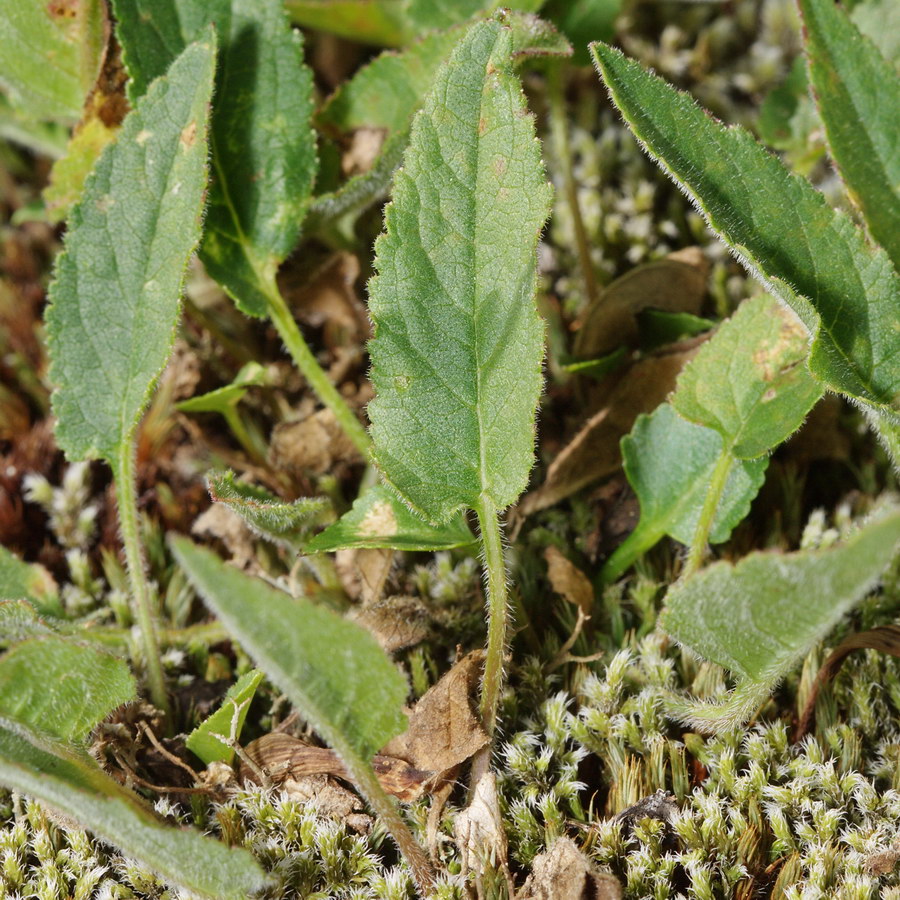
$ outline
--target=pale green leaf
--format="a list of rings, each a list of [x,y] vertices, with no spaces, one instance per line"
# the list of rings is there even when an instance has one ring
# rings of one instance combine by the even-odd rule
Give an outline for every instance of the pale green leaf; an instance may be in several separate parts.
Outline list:
[[[304,550],[308,553],[329,552],[351,548],[388,548],[411,551],[417,551],[449,549],[473,543],[475,538],[461,513],[446,524],[433,526],[410,511],[391,489],[383,485],[375,485],[356,499],[351,510],[305,545]]]
[[[406,0],[407,6],[406,14],[413,27],[419,30],[427,30],[450,27],[480,15],[486,15],[506,5],[503,0]],[[515,5],[515,11],[523,13],[533,13],[539,9],[544,0],[518,0]]]
[[[45,635],[22,641],[0,657],[0,714],[68,741],[80,742],[86,739],[92,729],[114,709],[136,699],[136,684],[127,664],[120,658],[56,635]]]
[[[630,434],[621,441],[624,469],[640,503],[640,519],[636,528],[610,558],[603,570],[603,581],[612,582],[640,556],[667,534],[686,545],[692,543],[715,469],[726,450],[722,436],[715,430],[689,422],[681,417],[669,403],[659,406],[651,416],[639,416]],[[768,459],[733,460],[709,535],[710,543],[720,543],[728,539],[734,527],[747,515],[751,503],[763,482]]]
[[[0,74],[0,85],[7,91],[14,105],[34,119],[55,119],[73,123],[80,118],[86,94],[96,76],[99,56],[94,57],[92,75],[86,75],[92,68],[81,56],[95,53],[97,47],[89,40],[91,19],[84,16],[69,17],[63,4],[56,5],[42,0],[0,0]]]
[[[716,430],[722,437],[728,451],[738,458],[750,459],[763,455],[789,437],[802,423],[809,411],[822,395],[822,388],[811,376],[805,364],[808,348],[808,335],[796,317],[771,296],[763,295],[744,301],[729,321],[724,323],[681,372],[671,404],[687,420]]]
[[[23,146],[38,154],[54,159],[58,159],[65,155],[69,135],[66,127],[58,123],[33,120],[26,112],[15,107],[4,94],[0,93],[0,138]]]
[[[20,559],[4,547],[0,546],[0,599],[26,599],[31,601],[42,611],[53,611],[56,607],[57,587],[50,573],[40,565],[27,563]]]
[[[896,325],[896,311],[900,306],[900,278],[884,251],[871,246],[847,216],[832,209],[825,198],[800,177],[791,174],[742,128],[727,128],[713,121],[688,95],[679,92],[615,50],[602,44],[593,44],[594,55],[612,97],[639,140],[698,204],[718,234],[751,269],[761,274],[773,292],[791,306],[814,336],[809,363],[812,372],[829,387],[871,405],[875,410],[889,412],[897,406],[900,395],[900,337]]]
[[[32,637],[53,634],[53,628],[41,618],[33,606],[26,599],[0,601],[0,643],[6,644]]]
[[[241,368],[231,383],[202,395],[193,396],[176,404],[178,411],[194,413],[205,412],[217,412],[222,413],[231,408],[235,407],[245,395],[250,387],[266,384],[268,380],[264,367],[255,362],[249,362]]]
[[[518,499],[533,464],[534,416],[542,381],[543,329],[534,305],[536,241],[549,209],[550,196],[532,123],[510,61],[512,31],[495,20],[474,25],[438,75],[434,89],[414,121],[411,142],[394,183],[393,203],[386,209],[386,233],[376,242],[376,275],[370,283],[370,310],[375,328],[370,347],[375,398],[369,406],[376,459],[387,480],[431,521],[446,521],[459,509],[487,501],[502,509]]]
[[[850,17],[859,30],[873,41],[887,61],[900,73],[900,5],[893,0],[863,0],[853,6]]]
[[[207,168],[206,132],[215,56],[212,39],[191,45],[126,118],[116,142],[106,148],[86,184],[83,200],[72,210],[64,252],[57,259],[47,318],[52,380],[58,386],[53,398],[58,443],[73,460],[97,455],[111,461],[131,436],[148,401],[153,386],[168,357],[177,323],[183,272],[199,238]]]
[[[311,72],[303,63],[301,34],[291,29],[281,0],[217,0],[211,3],[195,0],[115,0],[125,64],[136,92],[183,46],[196,37],[209,21],[214,21],[221,42],[210,139],[213,174],[201,257],[210,275],[222,285],[246,314],[261,317],[267,315],[267,293],[273,292],[276,268],[295,247],[317,169],[315,135],[310,124],[313,109]]]
[[[319,733],[348,763],[370,759],[388,740],[406,728],[403,706],[407,693],[406,680],[369,633],[326,608],[317,606],[304,598],[295,598],[224,564],[216,555],[178,536],[170,542],[176,558],[203,599],[264,672],[282,690]]]
[[[245,900],[269,882],[251,855],[243,849],[229,849],[218,841],[190,829],[182,829],[163,824],[147,804],[103,772],[87,753],[11,720],[0,719],[0,783],[9,789],[21,792],[62,813],[171,882],[212,900]]]
[[[896,554],[900,537],[900,508],[886,504],[871,516],[871,520],[845,543],[828,549],[791,553],[753,553],[734,566],[721,561],[669,589],[660,623],[667,632],[693,652],[728,669],[738,677],[737,690],[723,703],[678,702],[673,708],[680,718],[703,730],[718,730],[738,725],[747,719],[787,673],[874,587]]]
[[[247,714],[251,700],[264,676],[260,670],[251,670],[230,687],[224,698],[221,706],[192,732],[185,741],[185,745],[207,765],[214,761],[220,761],[230,764],[235,752],[231,747],[217,738],[216,734],[239,739]]]
[[[311,29],[324,31],[359,42],[385,46],[401,46],[418,37],[404,10],[408,0],[285,0],[285,5],[293,21],[297,24]]]
[[[800,0],[810,79],[819,113],[823,122],[831,155],[854,199],[858,202],[873,237],[886,249],[896,268],[900,271],[900,75],[833,0]]]
[[[258,534],[280,544],[297,549],[305,539],[312,528],[333,517],[331,502],[323,497],[303,498],[293,501],[281,500],[263,488],[236,480],[233,471],[213,472],[208,479],[208,487],[213,500],[225,504],[244,520]]]

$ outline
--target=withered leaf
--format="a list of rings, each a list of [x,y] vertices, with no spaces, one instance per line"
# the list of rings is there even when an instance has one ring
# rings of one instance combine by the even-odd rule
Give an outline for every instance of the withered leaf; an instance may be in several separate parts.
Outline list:
[[[548,546],[543,554],[548,565],[548,577],[554,591],[562,596],[569,602],[580,608],[585,615],[590,615],[594,604],[594,593],[592,585],[587,576],[564,556],[559,549],[554,546]]]
[[[427,607],[415,597],[398,595],[388,597],[353,611],[347,616],[370,631],[386,651],[391,653],[421,642],[427,634],[428,612]]]
[[[472,801],[468,807],[457,815],[454,825],[454,836],[460,852],[460,863],[463,874],[472,871],[482,873],[488,868],[505,868],[507,864],[507,839],[501,815],[494,772],[487,771],[482,774],[474,788]]]
[[[566,837],[559,837],[549,849],[535,858],[531,873],[522,889],[517,896],[517,900],[621,900],[623,893],[622,885],[612,874],[598,872],[591,861],[578,848],[572,840]]]
[[[359,453],[339,425],[330,409],[322,409],[300,421],[280,423],[273,431],[270,449],[271,462],[273,466],[301,474],[324,474],[332,470],[336,463],[353,463],[359,461]]]

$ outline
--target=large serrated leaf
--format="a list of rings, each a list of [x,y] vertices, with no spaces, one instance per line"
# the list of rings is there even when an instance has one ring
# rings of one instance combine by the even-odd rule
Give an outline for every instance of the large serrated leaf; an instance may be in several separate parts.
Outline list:
[[[613,98],[631,128],[646,149],[696,201],[714,229],[746,264],[765,278],[772,291],[791,306],[814,336],[809,363],[812,372],[828,386],[890,414],[900,402],[900,338],[896,326],[900,297],[900,278],[884,251],[871,246],[847,216],[832,209],[822,195],[758,145],[746,130],[718,125],[685,94],[679,92],[609,46],[593,44],[594,57]]]
[[[824,550],[798,552],[791,554],[753,553],[734,566],[721,561],[669,589],[660,625],[690,650],[731,670],[740,679],[736,691],[723,703],[678,702],[673,708],[679,717],[704,730],[717,730],[734,726],[746,720],[777,684],[834,625],[875,586],[896,553],[900,537],[900,509],[894,504],[883,506],[860,531],[841,545]]]
[[[68,741],[77,742],[84,740],[93,728],[115,708],[136,699],[136,685],[127,664],[121,659],[96,649],[82,646],[72,640],[53,635],[45,635],[22,641],[0,658],[0,714]]]
[[[176,558],[203,599],[266,674],[291,700],[322,736],[342,756],[367,761],[392,737],[407,727],[402,709],[408,691],[404,678],[370,634],[357,625],[303,598],[294,598],[224,564],[216,555],[184,538],[172,538],[171,545]]]
[[[505,26],[493,21],[474,25],[439,74],[433,91],[414,121],[411,142],[394,183],[393,201],[386,211],[386,232],[376,243],[376,275],[370,283],[370,308],[375,328],[370,347],[375,398],[369,406],[376,459],[389,482],[432,521],[447,521],[459,507],[475,507],[483,498],[502,509],[518,499],[533,463],[534,415],[540,390],[543,330],[534,305],[536,239],[548,213],[550,197],[531,120],[510,63],[511,33]]]
[[[738,458],[751,459],[765,454],[799,428],[808,412],[822,395],[822,388],[812,377],[805,365],[809,337],[797,318],[773,298],[763,295],[744,302],[731,319],[721,325],[711,340],[705,344],[680,374],[671,402],[677,412],[688,420],[720,432],[728,451]]]
[[[831,155],[863,213],[873,236],[886,250],[900,272],[900,112],[900,78],[896,71],[833,0],[798,0],[806,32],[804,46],[808,61],[810,78],[818,110],[824,125]]]
[[[71,460],[97,455],[112,462],[132,434],[147,403],[152,386],[166,362],[175,333],[184,269],[200,237],[202,207],[207,176],[207,124],[216,49],[211,36],[190,46],[173,65],[168,75],[156,81],[135,110],[126,117],[117,142],[107,147],[86,184],[83,200],[72,210],[64,253],[58,256],[47,315],[52,380],[58,385],[53,397],[57,440]]]
[[[231,849],[190,829],[180,829],[163,824],[148,806],[134,794],[105,774],[87,753],[11,720],[0,718],[0,784],[33,797],[81,824],[97,836],[121,849],[125,855],[139,861],[168,880],[210,900],[244,900],[267,884],[266,877],[250,854],[242,849]]]
[[[273,291],[277,267],[295,247],[317,169],[315,135],[310,124],[313,109],[311,72],[303,63],[301,34],[291,29],[281,0],[212,0],[114,0],[125,61],[135,93],[210,21],[215,21],[221,44],[211,135],[213,174],[201,257],[210,274],[224,287],[245,313],[259,317],[267,316],[267,293]]]

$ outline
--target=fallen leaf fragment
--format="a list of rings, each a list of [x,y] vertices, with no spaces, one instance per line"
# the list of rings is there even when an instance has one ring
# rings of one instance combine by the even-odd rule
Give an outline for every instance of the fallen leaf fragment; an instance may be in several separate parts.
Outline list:
[[[359,453],[341,428],[330,410],[322,409],[300,421],[281,423],[274,429],[271,440],[270,455],[272,466],[302,475],[309,473],[322,475],[331,471],[336,463],[351,463],[359,461]]]
[[[351,611],[348,617],[362,626],[372,633],[386,652],[390,653],[418,644],[427,636],[429,616],[427,608],[418,598],[408,596],[394,595]]]
[[[507,868],[507,840],[501,816],[494,772],[487,771],[482,774],[474,788],[472,801],[468,807],[457,815],[454,825],[454,836],[461,855],[460,862],[462,873],[473,871],[482,874],[489,869]]]
[[[548,546],[543,554],[548,565],[548,577],[554,591],[579,608],[588,617],[591,613],[595,599],[592,584],[586,575],[565,557],[559,549],[554,546]]]
[[[358,548],[338,550],[335,559],[335,567],[342,586],[349,597],[366,605],[374,604],[381,600],[386,582],[395,558],[395,551],[387,548]]]
[[[623,892],[620,882],[611,874],[599,872],[585,854],[581,852],[573,841],[566,837],[559,837],[549,849],[535,858],[531,873],[517,896],[517,900],[621,900]]]

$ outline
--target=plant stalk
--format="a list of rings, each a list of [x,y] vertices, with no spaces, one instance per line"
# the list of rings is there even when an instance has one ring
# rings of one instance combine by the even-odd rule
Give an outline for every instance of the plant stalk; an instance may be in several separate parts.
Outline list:
[[[266,293],[270,317],[287,349],[301,373],[319,399],[334,415],[339,425],[367,462],[371,456],[371,441],[367,432],[345,400],[320,365],[303,337],[295,320],[291,313],[283,296],[275,283],[271,281],[267,286]]]
[[[488,605],[488,632],[480,710],[485,730],[492,737],[495,730],[499,700],[503,679],[503,661],[506,645],[508,606],[507,576],[498,511],[494,504],[483,494],[475,510],[478,519],[482,541]]]
[[[612,584],[620,578],[642,555],[653,547],[664,536],[664,532],[639,531],[632,532],[616,549],[605,562],[599,576],[600,585],[604,586]]]
[[[711,478],[704,503],[699,517],[682,577],[686,578],[694,574],[700,567],[707,551],[709,537],[718,507],[728,479],[734,458],[727,449],[723,449],[714,469]]]
[[[146,572],[146,564],[140,536],[135,469],[135,456],[132,441],[127,439],[119,449],[118,456],[112,467],[116,490],[119,520],[131,590],[132,605],[135,618],[139,625],[144,651],[148,684],[152,702],[171,721],[170,711],[156,630],[155,618],[151,605],[151,591]]]
[[[589,308],[594,305],[599,295],[599,290],[591,258],[589,241],[581,212],[576,181],[574,176],[572,151],[569,136],[569,123],[567,119],[565,96],[563,86],[563,72],[561,63],[555,62],[547,66],[547,93],[551,134],[554,148],[562,177],[564,194],[571,213],[577,254]]]

